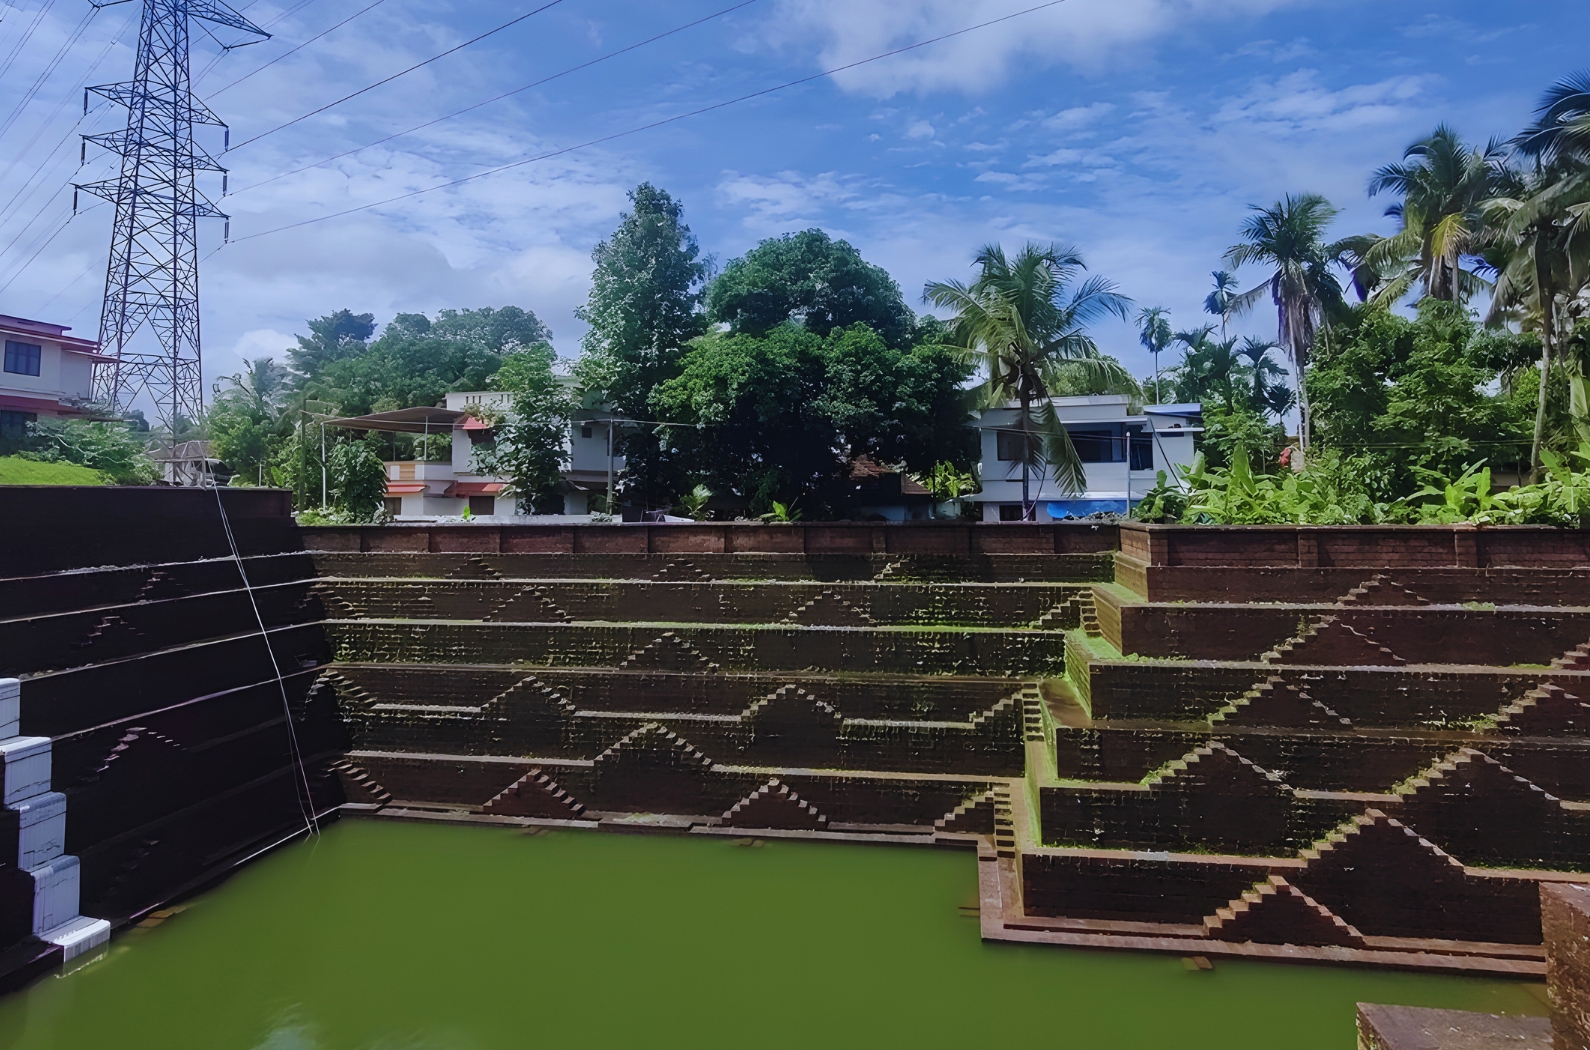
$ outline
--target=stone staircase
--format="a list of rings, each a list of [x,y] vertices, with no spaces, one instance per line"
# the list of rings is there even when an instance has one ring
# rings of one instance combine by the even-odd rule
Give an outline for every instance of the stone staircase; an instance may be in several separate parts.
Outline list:
[[[32,936],[60,948],[62,961],[69,961],[109,941],[110,922],[79,914],[80,870],[78,858],[64,853],[67,800],[64,794],[52,790],[52,741],[47,737],[22,736],[19,732],[20,679],[0,678],[0,759],[3,763],[3,804],[17,814],[19,831],[16,846],[17,866],[32,882]]]

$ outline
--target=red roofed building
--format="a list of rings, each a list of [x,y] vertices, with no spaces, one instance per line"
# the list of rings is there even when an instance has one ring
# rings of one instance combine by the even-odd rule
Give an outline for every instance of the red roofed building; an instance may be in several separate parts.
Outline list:
[[[88,416],[93,394],[93,367],[96,362],[111,360],[100,353],[98,343],[67,335],[69,327],[0,314],[0,335],[4,340],[3,370],[0,374],[0,442],[14,442],[26,436],[26,424],[42,418]]]

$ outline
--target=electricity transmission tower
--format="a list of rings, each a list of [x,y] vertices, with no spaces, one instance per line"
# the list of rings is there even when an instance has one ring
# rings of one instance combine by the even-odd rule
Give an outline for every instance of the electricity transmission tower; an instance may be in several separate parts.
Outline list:
[[[196,171],[222,172],[224,194],[226,168],[194,141],[194,125],[226,126],[191,94],[189,44],[190,19],[200,19],[265,39],[269,36],[220,0],[144,0],[133,80],[86,89],[85,112],[92,92],[128,109],[126,128],[82,138],[121,156],[120,176],[74,187],[114,204],[115,213],[100,326],[101,352],[113,359],[96,365],[94,396],[117,410],[126,410],[142,392],[153,398],[158,420],[174,445],[180,422],[197,423],[203,409],[198,298],[197,219],[212,217],[228,219],[196,186]],[[135,346],[132,339],[146,326],[153,331]]]

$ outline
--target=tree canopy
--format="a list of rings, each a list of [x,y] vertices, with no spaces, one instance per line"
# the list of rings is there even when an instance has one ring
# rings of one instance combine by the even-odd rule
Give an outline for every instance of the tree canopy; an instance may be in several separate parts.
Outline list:
[[[711,284],[707,296],[708,320],[727,324],[733,334],[763,335],[785,322],[793,322],[820,336],[859,322],[869,325],[889,346],[902,347],[911,343],[915,319],[894,279],[883,268],[866,262],[855,247],[816,228],[765,240],[742,257],[731,261]]]
[[[889,347],[878,333],[860,322],[822,336],[792,323],[780,324],[765,335],[713,333],[694,341],[682,361],[680,374],[657,389],[651,401],[660,417],[680,423],[657,430],[655,440],[671,449],[692,476],[716,492],[741,496],[754,514],[768,509],[774,501],[801,505],[808,517],[842,508],[852,462],[858,455],[928,473],[941,460],[967,467],[975,457],[975,437],[966,424],[967,405],[961,386],[969,371],[953,354],[933,345],[904,350]]]

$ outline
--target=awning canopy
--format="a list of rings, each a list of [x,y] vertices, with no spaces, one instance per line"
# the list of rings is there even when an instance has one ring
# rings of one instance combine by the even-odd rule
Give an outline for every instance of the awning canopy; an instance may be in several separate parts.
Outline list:
[[[501,493],[506,487],[506,483],[484,482],[460,482],[453,482],[443,494],[449,497],[460,497],[494,495]]]
[[[409,495],[427,492],[427,485],[421,482],[405,482],[387,481],[387,495]]]
[[[353,417],[345,417],[327,420],[325,424],[356,430],[390,432],[431,433],[449,431],[469,414],[462,411],[432,407],[414,407]]]

